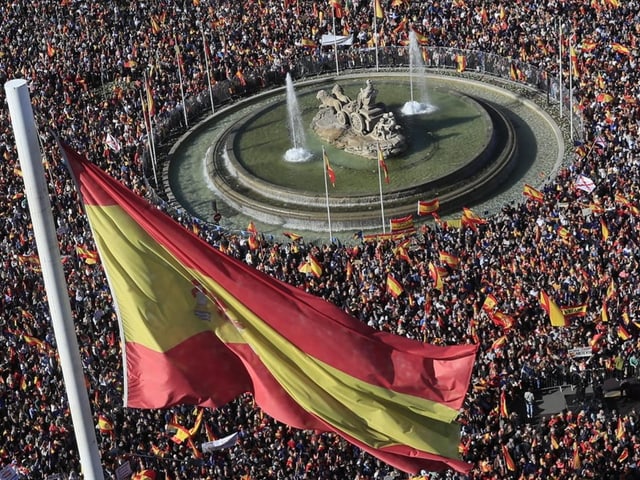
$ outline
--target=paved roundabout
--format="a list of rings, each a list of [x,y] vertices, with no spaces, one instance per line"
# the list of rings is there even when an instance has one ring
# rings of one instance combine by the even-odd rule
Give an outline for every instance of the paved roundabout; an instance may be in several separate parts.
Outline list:
[[[214,201],[223,216],[221,226],[243,230],[250,219],[257,223],[260,231],[276,235],[284,230],[308,232],[307,239],[326,237],[328,229],[327,197],[333,232],[349,234],[357,230],[381,231],[381,204],[376,161],[344,153],[308,134],[309,149],[314,154],[308,162],[292,163],[284,161],[283,154],[291,145],[287,134],[285,88],[263,93],[216,112],[186,133],[171,149],[164,173],[167,196],[190,213],[205,220],[211,220]],[[523,89],[517,91],[470,78],[430,74],[426,76],[431,103],[437,106],[437,112],[423,116],[400,117],[407,132],[409,148],[403,155],[386,159],[392,182],[381,185],[385,220],[416,212],[417,201],[440,198],[441,215],[454,214],[465,206],[492,211],[502,202],[520,198],[524,182],[537,187],[561,165],[565,152],[561,130],[550,115],[536,101],[534,92]],[[383,74],[353,75],[318,79],[295,84],[306,124],[319,108],[315,93],[339,82],[347,92],[354,92],[370,77],[379,91],[378,98],[391,110],[399,110],[408,93],[408,78],[404,71]],[[337,179],[335,188],[329,187],[329,196],[325,195],[321,147],[326,148]]]

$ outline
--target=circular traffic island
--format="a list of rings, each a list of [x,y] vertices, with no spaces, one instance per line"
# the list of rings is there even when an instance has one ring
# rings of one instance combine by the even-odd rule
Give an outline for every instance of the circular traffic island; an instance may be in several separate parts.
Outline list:
[[[441,216],[458,211],[463,207],[480,204],[498,193],[514,187],[519,179],[527,180],[536,169],[536,156],[542,154],[557,166],[564,154],[561,132],[551,118],[531,101],[503,88],[464,78],[426,75],[428,98],[415,99],[430,106],[424,114],[406,115],[401,113],[412,89],[409,77],[401,72],[366,76],[354,75],[303,82],[294,86],[308,154],[302,161],[287,160],[284,154],[293,147],[289,128],[287,98],[283,89],[266,92],[216,113],[183,136],[170,153],[165,182],[172,198],[189,212],[210,221],[212,199],[222,215],[221,225],[243,230],[251,219],[265,233],[287,230],[322,232],[332,231],[381,230],[381,209],[386,220],[416,212],[418,201],[439,200]],[[366,79],[373,79],[378,101],[395,120],[406,144],[402,153],[384,152],[382,156],[388,175],[379,166],[378,156],[357,154],[319,134],[310,126],[323,108],[317,96],[320,91],[330,92],[337,83],[345,97],[357,98]],[[334,173],[335,185],[328,180],[325,163],[329,164]]]

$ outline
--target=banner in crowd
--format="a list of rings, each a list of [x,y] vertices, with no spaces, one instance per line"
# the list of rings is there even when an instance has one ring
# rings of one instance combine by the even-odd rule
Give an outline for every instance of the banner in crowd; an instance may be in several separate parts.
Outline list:
[[[221,450],[232,447],[237,443],[238,437],[238,432],[234,433],[219,439],[206,442],[201,445],[202,452],[205,453],[214,451]]]

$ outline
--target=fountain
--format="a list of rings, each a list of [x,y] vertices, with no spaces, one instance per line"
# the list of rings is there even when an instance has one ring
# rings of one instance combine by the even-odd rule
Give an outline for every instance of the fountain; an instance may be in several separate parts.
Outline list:
[[[287,124],[289,108],[282,88],[258,100],[252,99],[218,116],[177,143],[172,151],[169,177],[171,193],[179,204],[202,219],[210,219],[214,213],[211,206],[214,198],[223,217],[221,225],[244,229],[250,220],[257,223],[261,231],[281,235],[282,230],[326,232],[329,205],[333,232],[380,228],[378,161],[366,154],[370,145],[375,154],[379,143],[389,170],[390,183],[383,190],[385,214],[394,217],[415,213],[416,202],[438,197],[443,215],[494,191],[497,175],[507,175],[515,152],[536,152],[533,148],[516,149],[508,119],[491,107],[495,101],[495,89],[479,90],[476,84],[437,75],[429,76],[431,102],[439,107],[433,114],[404,117],[398,112],[409,96],[409,76],[405,71],[393,74],[341,77],[338,87],[333,78],[322,78],[296,85],[296,96],[305,129],[308,150],[316,154],[307,162],[286,162],[282,155],[292,146]],[[326,194],[322,161],[317,157],[324,147],[337,178],[336,185]],[[399,134],[406,136],[406,151],[393,156],[393,142]],[[312,128],[318,113],[322,118],[320,132]],[[389,113],[394,113],[403,132],[397,131]],[[325,102],[319,107],[318,95],[323,89]],[[513,102],[510,92],[506,101]]]
[[[288,162],[294,163],[307,161],[312,157],[312,153],[306,149],[307,143],[299,105],[290,73],[286,74],[286,97],[289,131],[292,147],[285,152],[284,159]]]
[[[405,103],[401,110],[402,114],[406,116],[413,115],[425,114],[434,112],[437,108],[435,105],[431,104],[427,88],[424,64],[421,51],[415,32],[412,29],[409,35],[409,54],[410,66],[409,70],[410,76],[410,101]],[[414,100],[414,78],[418,88],[419,101]]]

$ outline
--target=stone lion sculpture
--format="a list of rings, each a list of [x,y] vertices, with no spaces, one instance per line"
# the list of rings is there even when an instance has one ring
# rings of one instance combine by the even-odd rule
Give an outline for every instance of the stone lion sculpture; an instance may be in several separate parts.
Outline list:
[[[342,103],[340,100],[329,94],[325,90],[321,90],[317,93],[316,97],[321,103],[320,108],[328,108],[333,109],[336,113],[342,111]]]
[[[344,91],[341,85],[337,84],[335,84],[332,89],[331,91],[332,95],[340,101],[343,105],[350,104],[352,101],[352,99],[344,93]]]

